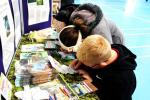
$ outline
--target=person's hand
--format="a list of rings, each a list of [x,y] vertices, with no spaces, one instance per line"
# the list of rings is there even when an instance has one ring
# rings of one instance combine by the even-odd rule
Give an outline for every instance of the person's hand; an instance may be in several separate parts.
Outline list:
[[[81,65],[82,64],[79,60],[75,59],[76,60],[73,60],[71,64],[69,66],[73,68],[75,70],[79,69],[79,68]]]
[[[84,78],[86,79],[84,81],[92,82],[92,79],[88,73],[89,72],[87,72],[84,70],[80,69],[76,71],[80,74],[78,75],[80,75]]]

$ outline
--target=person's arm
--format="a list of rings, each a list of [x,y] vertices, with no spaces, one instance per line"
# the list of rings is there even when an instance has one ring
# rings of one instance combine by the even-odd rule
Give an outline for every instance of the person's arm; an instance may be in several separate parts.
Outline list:
[[[86,70],[84,70],[85,67],[84,66],[79,60],[75,59],[76,60],[73,60],[71,64],[69,66],[71,67],[79,73],[79,75],[80,75],[84,78],[86,78],[84,79],[90,82],[92,82],[92,79],[89,74]],[[82,69],[82,67],[83,67],[83,68]]]
[[[89,72],[87,72],[84,70],[80,69],[76,71],[80,74],[78,75],[81,75],[85,80],[84,81],[92,82],[92,79],[88,73]]]
[[[124,35],[122,31],[121,32],[120,28],[116,25],[117,24],[112,21],[108,19],[107,21],[109,26],[112,38],[114,44],[120,44],[125,45],[125,40]]]
[[[82,63],[77,59],[73,60],[71,64],[69,66],[75,70],[79,69],[79,67],[80,67]]]

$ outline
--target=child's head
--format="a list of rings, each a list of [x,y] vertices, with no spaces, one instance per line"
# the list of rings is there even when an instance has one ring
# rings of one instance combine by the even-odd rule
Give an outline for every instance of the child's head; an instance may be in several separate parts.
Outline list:
[[[76,29],[74,25],[70,25],[65,27],[60,31],[60,32],[58,37],[59,43],[62,49],[63,48],[65,50],[69,51],[67,52],[73,52],[71,51],[76,52],[77,50],[79,45],[80,45],[82,41],[82,37],[80,31]]]
[[[75,17],[73,21],[73,23],[77,28],[78,26],[78,30],[79,28],[82,34],[82,37],[85,38],[89,35],[90,35],[88,25],[87,26],[83,18],[79,17]]]
[[[101,63],[108,60],[111,56],[111,46],[109,42],[103,37],[99,35],[91,35],[86,38],[84,40],[78,49],[77,53],[77,57],[79,60],[80,61],[84,64],[90,67],[93,67],[100,64]]]

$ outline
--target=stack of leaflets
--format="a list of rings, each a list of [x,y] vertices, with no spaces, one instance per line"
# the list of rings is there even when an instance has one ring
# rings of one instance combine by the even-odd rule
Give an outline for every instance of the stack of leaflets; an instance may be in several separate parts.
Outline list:
[[[43,42],[48,39],[53,39],[54,40],[58,38],[58,33],[51,28],[47,28],[49,29],[45,29],[38,31],[34,31],[29,33],[29,38],[34,41],[37,42]]]
[[[15,83],[16,86],[23,86],[29,84],[37,84],[46,82],[55,78],[57,73],[56,72],[51,66],[49,63],[48,58],[47,58],[48,56],[47,52],[43,51],[44,52],[35,52],[21,53],[20,56],[20,60],[18,61],[16,61],[15,66],[15,74],[16,78]]]
[[[25,44],[27,45],[22,45],[21,50],[21,52],[33,52],[44,51],[44,44]]]

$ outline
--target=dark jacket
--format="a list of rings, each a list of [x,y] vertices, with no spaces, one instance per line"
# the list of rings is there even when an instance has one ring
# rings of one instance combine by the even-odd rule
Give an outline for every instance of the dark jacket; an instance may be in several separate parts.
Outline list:
[[[86,70],[90,73],[90,74],[93,80],[93,84],[99,89],[97,93],[100,98],[100,100],[132,100],[132,95],[136,87],[136,80],[135,76],[134,71],[137,65],[135,60],[136,56],[128,49],[125,46],[117,44],[113,44],[112,47],[113,49],[117,51],[119,56],[117,60],[110,65],[105,68],[101,69],[92,69],[90,68]]]
[[[91,34],[99,34],[103,36],[112,44],[124,44],[124,37],[122,33],[118,27],[117,27],[115,23],[110,20],[103,15],[102,11],[99,6],[91,4],[92,3],[89,3],[81,5],[73,11],[70,17],[70,23],[74,23],[73,22],[76,17],[82,18],[85,22],[88,27],[88,29],[87,36]]]

